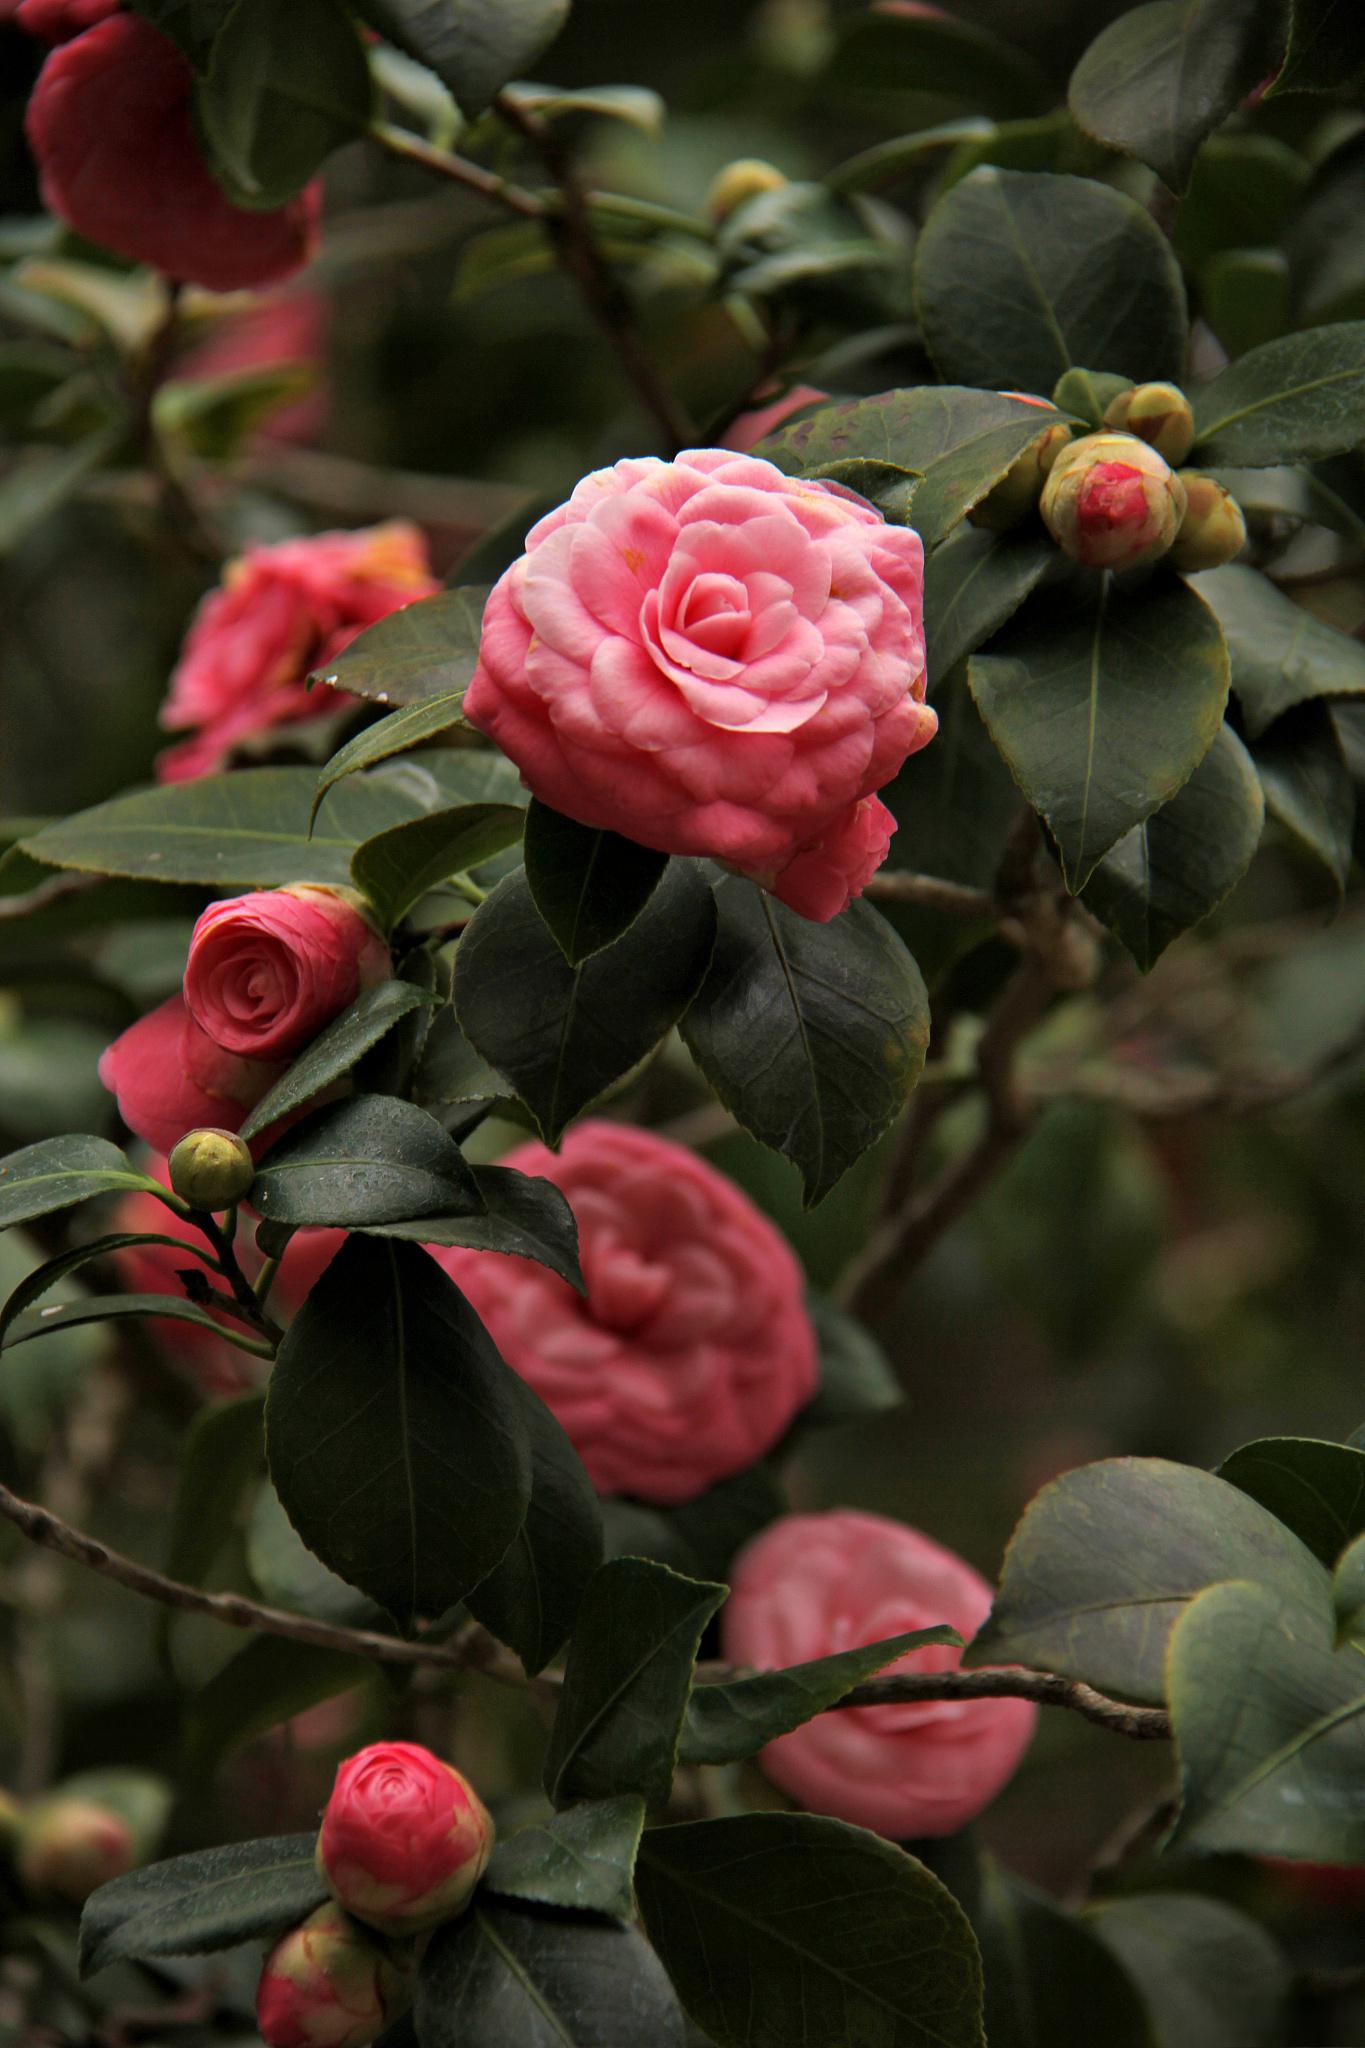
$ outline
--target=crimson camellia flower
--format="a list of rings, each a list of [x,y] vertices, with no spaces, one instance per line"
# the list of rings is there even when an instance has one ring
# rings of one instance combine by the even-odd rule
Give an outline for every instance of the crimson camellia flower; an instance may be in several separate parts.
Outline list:
[[[330,1901],[279,1941],[266,1960],[258,1987],[256,2011],[259,2031],[268,2048],[368,2048],[404,2003],[403,1981],[375,1940]]]
[[[687,1501],[769,1451],[816,1389],[817,1352],[798,1263],[782,1236],[734,1185],[689,1150],[646,1131],[593,1119],[571,1130],[558,1155],[533,1142],[509,1152],[505,1165],[554,1182],[567,1197],[577,1219],[587,1300],[535,1261],[493,1252],[433,1247],[434,1254],[483,1318],[503,1355],[556,1414],[599,1491],[667,1503]]]
[[[35,36],[54,44],[67,41],[122,10],[122,0],[19,0],[14,17],[19,26]]]
[[[53,50],[43,66],[28,107],[25,129],[38,165],[44,204],[79,233],[133,261],[150,264],[172,279],[223,291],[276,282],[299,270],[315,250],[322,189],[316,182],[282,208],[258,211],[233,206],[206,166],[191,118],[193,78],[189,62],[169,39],[136,15],[104,10],[105,16]],[[89,10],[72,5],[31,10],[26,23],[42,33],[68,33]]]
[[[731,1569],[732,1596],[720,1614],[723,1653],[732,1662],[764,1669],[800,1663],[943,1622],[971,1639],[991,1607],[991,1588],[965,1562],[913,1528],[876,1515],[840,1510],[780,1518],[744,1548]],[[1003,1699],[877,1706],[824,1714],[764,1747],[760,1758],[766,1775],[804,1806],[897,1839],[952,1834],[987,1806],[1013,1774],[1032,1736],[1037,1710],[1026,1701]],[[887,1668],[889,1673],[955,1670],[962,1652],[941,1646],[912,1652]]]
[[[390,1935],[427,1929],[458,1913],[468,1901],[492,1853],[494,1822],[464,1775],[419,1744],[385,1741],[368,1747],[341,1764],[323,1819],[316,1851],[317,1871],[346,1910]]]
[[[464,702],[465,715],[513,759],[532,793],[565,815],[662,851],[711,857],[760,882],[801,914],[824,922],[842,910],[881,860],[894,823],[874,794],[936,730],[936,714],[925,704],[921,540],[837,484],[792,479],[756,457],[711,449],[622,461],[583,479],[567,502],[531,528],[525,553],[496,584],[485,608],[479,662]]]
[[[285,1061],[301,1050],[367,987],[385,978],[390,966],[389,950],[356,906],[360,899],[320,885],[298,884],[275,890],[256,891],[212,904],[199,918],[192,934],[183,985],[185,1004],[194,1022],[220,1049],[255,1062]]]
[[[333,661],[361,630],[409,603],[437,592],[421,531],[405,521],[349,532],[329,532],[270,545],[252,546],[224,569],[222,586],[203,601],[189,633],[159,720],[171,731],[193,729],[194,737],[168,750],[158,759],[157,774],[162,781],[193,779],[221,768],[236,742],[274,727],[324,715],[348,699],[306,686],[308,673]]]
[[[204,1125],[236,1130],[285,1069],[283,1062],[246,1059],[220,1046],[196,1023],[181,995],[175,995],[134,1023],[106,1048],[99,1061],[99,1076],[105,1088],[116,1096],[121,1117],[130,1130],[160,1153],[168,1154],[187,1130]]]

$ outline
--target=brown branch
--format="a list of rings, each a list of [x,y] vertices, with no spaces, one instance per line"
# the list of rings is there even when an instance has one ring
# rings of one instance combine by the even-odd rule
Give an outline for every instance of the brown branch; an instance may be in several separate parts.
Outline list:
[[[884,869],[871,877],[863,888],[863,895],[874,901],[903,903],[960,916],[989,919],[994,913],[995,901],[990,892],[929,874]]]
[[[373,139],[393,156],[413,163],[467,189],[487,201],[530,220],[541,221],[547,217],[547,208],[539,197],[473,162],[435,145],[408,131],[383,122],[374,122],[369,131]]]
[[[940,1673],[904,1674],[875,1679],[855,1688],[836,1705],[841,1708],[937,1701],[1019,1698],[1041,1705],[1068,1708],[1095,1724],[1135,1740],[1167,1740],[1172,1732],[1168,1713],[1160,1708],[1131,1706],[1110,1699],[1082,1682],[1051,1673],[1007,1669]]]

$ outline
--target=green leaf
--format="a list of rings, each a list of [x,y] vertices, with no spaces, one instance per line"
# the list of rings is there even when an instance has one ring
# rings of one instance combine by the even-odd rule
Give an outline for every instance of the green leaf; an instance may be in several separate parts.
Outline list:
[[[637,844],[611,831],[580,825],[533,799],[526,814],[524,858],[526,877],[537,908],[570,965],[575,966],[608,946],[630,928],[652,897],[670,856]]]
[[[258,1480],[264,1468],[264,1394],[254,1391],[200,1410],[187,1433],[181,1455],[165,1567],[170,1578],[200,1585],[235,1526],[245,1494]]]
[[[524,1524],[499,1564],[465,1599],[469,1611],[487,1630],[515,1651],[530,1676],[539,1673],[562,1646],[574,1628],[584,1592],[603,1560],[602,1520],[596,1494],[574,1446],[553,1414],[525,1382],[516,1382],[531,1459],[531,1492]]]
[[[358,12],[388,40],[434,72],[450,90],[466,114],[479,114],[510,80],[526,77],[535,61],[558,34],[568,16],[570,0],[359,0]]]
[[[1303,1438],[1266,1438],[1239,1447],[1218,1467],[1218,1476],[1254,1499],[1278,1518],[1330,1569],[1345,1547],[1365,1529],[1365,1450],[1342,1444]]]
[[[484,1205],[479,1213],[452,1216],[435,1215],[407,1221],[362,1226],[370,1235],[409,1239],[428,1245],[459,1245],[534,1259],[556,1273],[581,1294],[586,1290],[579,1262],[578,1228],[572,1210],[560,1189],[548,1180],[499,1166],[474,1166],[472,1172]]]
[[[765,1813],[652,1829],[642,1843],[636,1885],[646,1929],[690,2015],[719,2048],[832,2048],[833,2043],[864,2042],[883,2048],[983,2048],[981,1962],[969,1923],[950,1893],[913,1856],[865,1831],[813,1815]]]
[[[279,409],[302,397],[317,385],[320,373],[316,365],[301,361],[272,363],[265,366],[231,371],[205,379],[177,377],[159,387],[152,404],[152,424],[159,439],[173,444],[172,461],[185,451],[202,462],[225,462],[242,452],[245,444]]]
[[[0,556],[12,550],[27,533],[63,505],[89,476],[112,456],[125,438],[126,427],[121,418],[88,434],[68,447],[30,452],[9,467],[0,482]]]
[[[1247,735],[1255,742],[1283,713],[1309,699],[1365,693],[1365,647],[1283,595],[1261,573],[1238,563],[1200,574],[1191,584],[1219,620],[1228,649],[1232,688],[1242,708]]]
[[[481,1894],[471,1912],[438,1928],[424,1955],[417,1984],[415,2014],[421,2048],[569,2048],[683,2048],[682,2017],[660,1964],[641,1934],[632,1927],[488,1901]]]
[[[673,860],[647,906],[627,932],[577,967],[570,967],[536,907],[524,872],[509,876],[480,907],[460,941],[455,962],[455,1002],[459,1023],[478,1052],[511,1083],[548,1143],[555,1144],[569,1122],[647,1056],[687,1009],[704,977],[713,946],[716,914],[710,889],[694,863]]]
[[[882,1346],[855,1317],[828,1296],[811,1292],[806,1303],[819,1341],[820,1381],[818,1393],[802,1413],[802,1423],[821,1426],[855,1420],[899,1406],[906,1398],[901,1384]]]
[[[231,0],[129,0],[131,11],[141,16],[173,41],[196,69],[205,69],[215,39],[230,8]]]
[[[1041,2044],[1102,2040],[1106,2048],[1156,2048],[1139,1986],[1084,1921],[989,1858],[983,1858],[976,1898],[965,1898],[981,1947],[985,1981],[985,2020],[990,2048],[1041,2048]]]
[[[581,1800],[637,1792],[650,1806],[663,1805],[669,1795],[697,1649],[703,1629],[728,1594],[725,1586],[686,1578],[659,1564],[626,1556],[601,1566],[582,1600],[545,1763],[545,1788],[557,1808]]]
[[[367,59],[352,19],[334,0],[290,0],[286,11],[273,0],[234,0],[212,45],[210,60],[195,92],[196,121],[211,171],[235,205],[262,210],[282,206],[302,190],[332,151],[365,131],[371,115],[372,90]]]
[[[87,1901],[80,1924],[81,1975],[89,1975],[120,1958],[144,1959],[205,1953],[269,1935],[298,1923],[326,1899],[327,1888],[314,1869],[315,1832],[236,1843],[180,1856],[135,1871],[100,1887]]]
[[[1284,2041],[1291,1974],[1280,1946],[1257,1922],[1220,1899],[1175,1890],[1106,1900],[1088,1910],[1083,1924],[1111,1951],[1142,1991],[1155,2021],[1157,2048],[1178,2048],[1198,2042],[1200,2048],[1276,2048]]]
[[[915,303],[925,340],[945,380],[1048,394],[1064,370],[1095,365],[1139,379],[1177,378],[1183,373],[1187,322],[1181,273],[1167,242],[1145,209],[1111,187],[1085,179],[980,167],[958,184],[932,209],[917,245],[914,276]]]
[[[1266,0],[1157,0],[1126,12],[1100,32],[1072,73],[1067,96],[1071,111],[1082,128],[1102,142],[1149,165],[1176,194],[1186,190],[1200,145],[1237,107],[1274,63],[1273,35],[1280,9]]]
[[[1339,92],[1365,65],[1365,42],[1358,10],[1340,0],[1291,0],[1289,37],[1282,66],[1270,89],[1271,94],[1290,92]]]
[[[461,1029],[452,1004],[445,1005],[434,1018],[417,1067],[411,1079],[412,1098],[424,1106],[451,1106],[490,1102],[510,1092],[507,1084],[473,1047]]]
[[[834,1705],[851,1690],[912,1651],[940,1644],[962,1645],[962,1636],[951,1626],[941,1625],[908,1632],[795,1666],[728,1681],[696,1685],[689,1699],[679,1753],[682,1763],[717,1764],[740,1761]]]
[[[898,1115],[920,1076],[929,1035],[928,998],[917,966],[889,925],[868,905],[858,901],[832,922],[818,925],[798,916],[744,880],[726,877],[717,889],[718,931],[710,972],[682,1025],[684,1040],[721,1101],[754,1137],[793,1160],[802,1173],[807,1208],[820,1201]]]
[[[309,680],[385,705],[409,706],[462,697],[477,665],[481,623],[489,586],[470,586],[447,590],[405,606],[360,633],[327,667],[313,672]]]
[[[299,1108],[348,1073],[371,1047],[380,1041],[400,1019],[435,999],[411,983],[390,979],[365,990],[298,1057],[247,1118],[239,1133],[249,1140],[283,1116]]]
[[[1333,1596],[1338,1638],[1353,1638],[1358,1648],[1365,1639],[1365,1538],[1359,1538],[1342,1553],[1334,1575]]]
[[[518,842],[525,822],[525,812],[515,804],[494,802],[466,804],[394,826],[358,847],[351,863],[352,880],[368,899],[380,924],[387,930],[401,920],[431,889],[458,873],[464,873]]]
[[[417,746],[460,723],[463,690],[421,699],[366,727],[329,759],[318,778],[310,824],[328,790],[346,777]]]
[[[489,1892],[570,1911],[600,1913],[624,1920],[634,1914],[633,1871],[645,1817],[644,1799],[633,1793],[582,1804],[520,1828],[516,1834],[497,1843],[483,1880]]]
[[[1068,889],[1079,891],[1110,847],[1179,791],[1208,751],[1221,725],[1228,687],[1228,658],[1217,620],[1192,590],[1178,581],[1152,582],[1133,592],[1106,575],[1037,594],[994,641],[970,659],[969,682],[978,707],[1013,776],[1055,839]]]
[[[1240,357],[1192,396],[1196,427],[1195,457],[1201,465],[1225,464],[1255,467],[1314,459],[1351,449],[1365,437],[1365,321],[1329,324],[1272,340]]]
[[[188,1264],[196,1260],[210,1262],[213,1256],[206,1243],[198,1246],[185,1239],[152,1233],[118,1233],[75,1246],[29,1271],[12,1290],[0,1314],[0,1344],[4,1339],[13,1322],[60,1281],[90,1262],[107,1259],[122,1250],[145,1245],[161,1245],[183,1250]]]
[[[193,1783],[207,1781],[229,1755],[298,1713],[359,1686],[373,1678],[374,1666],[365,1657],[271,1635],[260,1635],[229,1660],[187,1703],[182,1770]]]
[[[1193,1601],[1171,1636],[1167,1682],[1180,1768],[1182,1808],[1169,1840],[1179,1847],[1354,1864],[1365,1862],[1365,1810],[1358,1793],[1365,1770],[1365,1658],[1352,1644],[1337,1650],[1329,1621],[1276,1588],[1236,1581],[1212,1586]]]
[[[860,13],[847,22],[821,80],[822,89],[860,112],[900,119],[907,94],[912,107],[931,97],[1000,118],[1043,109],[1051,97],[1044,75],[1027,55],[973,22],[936,12],[877,13]]]
[[[1356,813],[1355,787],[1332,712],[1326,703],[1311,700],[1279,718],[1251,750],[1261,782],[1267,810],[1327,871],[1339,895],[1343,895],[1351,867]]]
[[[1083,891],[1084,905],[1118,937],[1144,972],[1149,969],[1174,939],[1209,915],[1240,880],[1260,844],[1265,806],[1256,767],[1242,743],[1225,723],[1187,782],[1161,807],[1117,841],[1095,867]]]
[[[314,1112],[284,1135],[264,1157],[253,1186],[252,1202],[262,1219],[294,1227],[315,1226],[362,1227],[482,1208],[479,1185],[456,1143],[428,1112],[392,1096],[361,1095]]]
[[[307,1546],[294,1528],[273,1486],[267,1480],[257,1485],[243,1533],[245,1562],[256,1590],[270,1604],[343,1627],[386,1628],[386,1618],[380,1606],[328,1569]]]
[[[77,1299],[32,1310],[16,1317],[8,1329],[3,1347],[6,1352],[35,1338],[83,1324],[150,1316],[185,1322],[210,1331],[227,1342],[245,1347],[249,1334],[240,1323],[220,1320],[207,1310],[195,1306],[185,1296],[121,1293],[99,1296],[81,1294]]]
[[[165,1200],[166,1191],[160,1183],[134,1170],[122,1150],[104,1139],[74,1134],[39,1141],[0,1159],[0,1230],[31,1220],[100,1195],[150,1192]]]
[[[1276,1518],[1221,1477],[1159,1459],[1122,1457],[1080,1467],[1044,1488],[1030,1504],[1010,1539],[995,1607],[963,1659],[971,1665],[1015,1663],[1064,1673],[1126,1698],[1160,1703],[1164,1696],[1164,1654],[1170,1631],[1191,1599],[1217,1581],[1240,1577],[1273,1588],[1318,1616],[1326,1611],[1328,1577],[1307,1548]]]
[[[1033,525],[1000,535],[964,524],[926,557],[924,588],[924,625],[930,695],[937,702],[936,693],[962,658],[972,653],[1013,616],[1056,559],[1056,551],[1045,532]]]
[[[401,1620],[438,1615],[473,1589],[497,1565],[525,1520],[531,1485],[531,1459],[517,1385],[470,1306],[427,1253],[414,1246],[352,1237],[334,1259],[292,1322],[279,1351],[266,1402],[267,1454],[273,1483],[299,1535],[331,1570],[368,1593]]]

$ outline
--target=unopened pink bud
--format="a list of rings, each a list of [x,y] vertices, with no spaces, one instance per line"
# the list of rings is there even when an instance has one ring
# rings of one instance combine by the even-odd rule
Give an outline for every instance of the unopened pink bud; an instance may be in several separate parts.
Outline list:
[[[23,1884],[34,1893],[55,1895],[80,1906],[97,1887],[132,1870],[135,1859],[132,1831],[118,1815],[93,1801],[58,1796],[36,1808],[20,1822],[18,1869]]]
[[[390,1741],[370,1746],[341,1764],[323,1819],[316,1854],[318,1871],[345,1909],[386,1933],[399,1934],[425,1929],[459,1913],[467,1904],[491,1854],[495,1830],[490,1816],[464,1776],[420,1745]]]
[[[1159,453],[1134,436],[1103,430],[1072,442],[1057,458],[1042,490],[1041,515],[1059,546],[1076,560],[1091,568],[1130,569],[1159,558],[1171,546],[1186,508],[1185,488]]]
[[[258,1987],[256,2011],[259,2031],[268,2048],[368,2048],[406,2002],[404,1980],[372,1937],[336,1904],[329,1901],[279,1941],[266,1960]]]
[[[1240,507],[1229,491],[1214,478],[1193,470],[1179,473],[1187,498],[1187,509],[1169,555],[1174,567],[1191,572],[1222,566],[1239,555],[1246,542],[1246,522]]]

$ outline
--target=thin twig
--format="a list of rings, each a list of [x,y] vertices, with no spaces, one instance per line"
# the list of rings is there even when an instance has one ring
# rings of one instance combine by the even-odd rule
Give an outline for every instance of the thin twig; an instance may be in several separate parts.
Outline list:
[[[1006,1669],[898,1675],[872,1680],[854,1689],[836,1705],[842,1708],[938,1701],[1020,1698],[1041,1705],[1066,1707],[1099,1726],[1136,1740],[1167,1740],[1172,1732],[1169,1715],[1161,1708],[1131,1706],[1110,1699],[1084,1683],[1055,1674]]]
[[[471,161],[439,147],[408,131],[384,122],[374,122],[370,129],[371,137],[390,153],[462,186],[484,199],[524,218],[539,221],[546,219],[547,207],[538,196]]]
[[[863,893],[870,900],[905,903],[954,915],[986,919],[993,915],[994,899],[988,891],[929,874],[884,869],[872,876],[864,886]]]
[[[235,1232],[224,1231],[211,1214],[196,1213],[191,1219],[209,1240],[217,1256],[220,1271],[229,1284],[238,1307],[240,1319],[255,1329],[273,1344],[278,1344],[284,1334],[282,1327],[266,1312],[237,1260],[234,1242]]]

